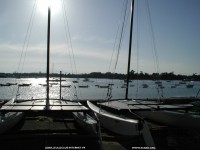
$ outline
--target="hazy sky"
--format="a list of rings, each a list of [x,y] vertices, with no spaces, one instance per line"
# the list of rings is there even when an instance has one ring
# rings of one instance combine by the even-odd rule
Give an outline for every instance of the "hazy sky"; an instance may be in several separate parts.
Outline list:
[[[200,74],[200,4],[200,0],[148,0],[149,10],[146,0],[135,0],[134,22],[131,70],[147,72],[148,73],[157,72],[156,65],[159,65],[159,72],[173,72],[176,74],[191,74],[195,73]],[[122,26],[120,19],[123,13],[122,9],[125,0],[56,0],[57,4],[54,2],[52,6],[51,27],[51,72],[59,72],[60,70],[65,73],[75,73],[75,66],[78,73],[101,72],[113,71],[117,55],[114,53],[110,69],[109,68],[110,63],[116,36],[119,42],[119,35],[117,36]],[[47,7],[38,0],[37,6],[34,0],[0,0],[0,72],[46,72],[47,15]],[[126,22],[124,36],[119,55],[117,66],[115,72],[120,73],[126,73],[127,66],[129,31],[129,14],[127,14],[128,19]],[[156,55],[159,61],[156,62],[154,47],[156,47]],[[70,41],[71,41],[74,55],[72,55]],[[32,15],[33,6],[37,7]],[[130,1],[128,0],[128,11],[130,8]],[[75,65],[71,58],[75,57]],[[30,23],[31,16],[35,19]],[[65,20],[67,15],[68,22]],[[30,36],[26,37],[27,32]],[[69,32],[71,38],[69,40]],[[23,56],[21,60],[19,56]],[[69,28],[66,27],[68,23]]]

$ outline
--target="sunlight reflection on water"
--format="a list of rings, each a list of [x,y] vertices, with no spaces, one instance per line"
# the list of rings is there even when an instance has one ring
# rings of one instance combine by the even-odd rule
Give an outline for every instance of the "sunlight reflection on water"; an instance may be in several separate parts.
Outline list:
[[[62,81],[61,97],[72,100],[75,99],[106,99],[107,94],[108,90],[107,88],[100,88],[100,86],[105,86],[112,83],[112,90],[111,94],[113,99],[123,99],[125,96],[124,80],[91,79],[87,82],[84,82],[84,79],[83,79],[63,78],[64,81]],[[186,84],[178,84],[181,82],[177,80],[175,81],[162,81],[163,88],[159,90],[159,95],[157,89],[158,85],[154,82],[156,81],[146,80],[144,81],[140,80],[138,82],[134,81],[130,83],[129,92],[129,98],[157,98],[161,93],[165,97],[182,97],[195,96],[198,91],[200,87],[200,82],[198,81],[193,82],[194,86],[193,88],[186,88]],[[29,99],[33,98],[35,99],[42,98],[46,98],[46,78],[23,78],[19,79],[11,78],[0,78],[0,84],[13,83],[17,83],[17,85],[5,86],[0,86],[0,99],[9,99],[15,97],[18,89],[19,94],[18,99]],[[54,81],[55,82],[50,81],[51,86],[50,89],[50,98],[60,98],[60,82]],[[17,87],[21,84],[32,84],[29,86],[23,86]],[[147,88],[143,88],[143,84],[147,84],[148,86]],[[175,84],[179,85],[175,88],[170,88]],[[77,79],[78,83],[72,83]],[[79,88],[80,85],[83,88]]]

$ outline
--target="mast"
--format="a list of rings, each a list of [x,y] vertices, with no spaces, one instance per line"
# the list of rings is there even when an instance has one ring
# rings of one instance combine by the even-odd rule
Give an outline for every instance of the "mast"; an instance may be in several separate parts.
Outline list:
[[[46,75],[47,81],[47,90],[46,101],[46,105],[45,109],[48,110],[49,108],[49,79],[50,75],[49,77],[50,63],[50,26],[51,12],[50,5],[48,8],[48,21],[47,36],[47,71]]]
[[[62,78],[62,71],[60,71],[60,101],[62,96],[61,90],[62,84],[61,86]]]
[[[126,88],[125,99],[128,99],[128,89],[129,85],[130,73],[130,67],[131,55],[132,41],[132,34],[133,20],[134,5],[134,0],[131,0],[131,11],[130,26],[130,33],[129,42],[129,46],[128,61],[127,74],[127,78],[126,82],[127,86]]]

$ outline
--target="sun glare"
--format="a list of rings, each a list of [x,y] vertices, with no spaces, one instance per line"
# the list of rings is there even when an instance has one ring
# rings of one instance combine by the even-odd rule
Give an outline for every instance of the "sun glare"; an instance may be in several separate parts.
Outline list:
[[[59,0],[38,0],[37,4],[37,8],[39,12],[43,14],[47,14],[48,10],[47,12],[49,6],[51,7],[51,11],[53,15],[54,14],[58,13],[61,8],[61,1]]]

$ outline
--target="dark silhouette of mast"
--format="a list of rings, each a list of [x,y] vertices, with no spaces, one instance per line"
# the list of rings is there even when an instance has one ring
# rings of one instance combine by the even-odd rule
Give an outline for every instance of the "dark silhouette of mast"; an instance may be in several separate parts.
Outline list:
[[[130,27],[130,33],[129,42],[129,46],[128,61],[127,73],[126,86],[127,84],[126,90],[125,99],[128,99],[128,89],[129,85],[130,73],[130,67],[131,55],[132,41],[132,34],[133,20],[134,5],[134,0],[132,0],[131,3],[132,3],[131,6],[131,12]]]
[[[49,5],[48,10],[48,21],[47,36],[47,71],[46,75],[47,81],[47,89],[46,104],[46,108],[44,109],[48,110],[49,108],[49,79],[50,75],[49,77],[50,65],[50,27],[51,13],[51,9]]]

